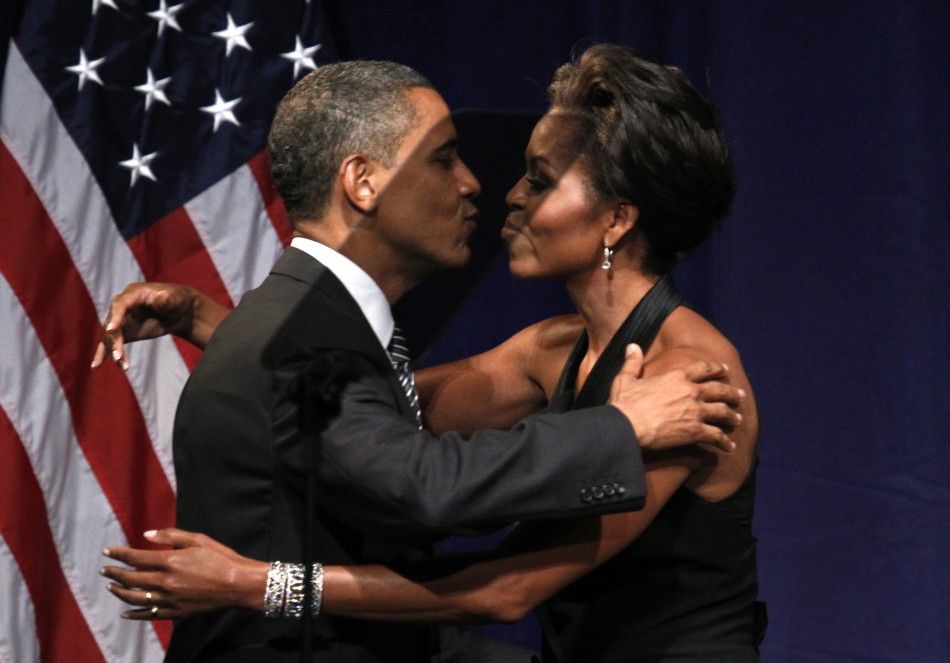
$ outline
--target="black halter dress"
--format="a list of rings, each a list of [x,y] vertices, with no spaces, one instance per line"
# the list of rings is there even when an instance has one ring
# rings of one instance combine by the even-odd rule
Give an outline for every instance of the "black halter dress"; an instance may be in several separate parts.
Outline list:
[[[754,469],[736,493],[719,503],[708,502],[686,488],[680,488],[636,541],[600,568],[561,591],[541,606],[540,617],[544,638],[545,663],[606,663],[640,661],[705,661],[746,663],[758,660],[757,645],[764,627],[764,605],[756,603],[757,587],[755,541],[751,533],[755,473]],[[586,332],[581,335],[565,367],[549,410],[559,412],[606,403],[612,381],[622,365],[625,345],[635,341],[646,351],[667,315],[684,301],[667,276],[656,284],[626,320],[594,366],[579,393],[574,394],[578,367],[587,350]]]

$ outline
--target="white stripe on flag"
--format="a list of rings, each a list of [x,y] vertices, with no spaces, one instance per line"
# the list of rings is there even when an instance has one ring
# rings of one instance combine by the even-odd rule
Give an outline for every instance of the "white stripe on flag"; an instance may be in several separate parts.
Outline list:
[[[1,533],[0,536],[0,592],[4,608],[0,613],[0,661],[12,663],[29,663],[40,660],[39,644],[35,632],[35,617],[33,604],[26,585],[16,562]]]
[[[0,406],[4,409],[21,439],[42,492],[62,570],[96,641],[108,659],[162,661],[164,652],[148,622],[130,622],[119,618],[121,605],[106,589],[107,583],[97,572],[106,560],[101,554],[102,547],[127,544],[124,534],[85,457],[73,432],[67,399],[30,322],[5,278],[0,279],[0,345],[5,350],[0,355]]]
[[[123,237],[119,234],[103,195],[82,155],[60,122],[50,101],[15,45],[11,42],[3,88],[0,92],[0,136],[26,175],[60,234],[102,318],[108,310],[110,298],[130,282],[143,280],[143,274]],[[133,366],[128,375],[140,406],[153,447],[171,486],[175,487],[171,448],[172,426],[178,398],[189,372],[171,338],[166,337],[132,349]],[[89,348],[90,361],[94,348]]]
[[[243,294],[263,281],[283,250],[283,246],[272,224],[260,195],[260,190],[251,170],[246,164],[235,171],[184,205],[200,237],[212,259],[234,303],[238,303]]]

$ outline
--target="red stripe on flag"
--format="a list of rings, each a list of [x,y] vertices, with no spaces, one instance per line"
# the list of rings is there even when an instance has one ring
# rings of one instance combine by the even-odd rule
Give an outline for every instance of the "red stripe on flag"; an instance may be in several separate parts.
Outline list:
[[[5,412],[0,407],[0,457],[4,458],[0,466],[0,503],[7,506],[0,510],[0,530],[16,561],[30,594],[34,607],[37,639],[43,661],[101,661],[105,660],[74,597],[61,568],[42,492],[34,474],[21,440]]]
[[[231,309],[234,304],[212,260],[185,209],[177,208],[138,235],[128,240],[128,245],[136,258],[147,280],[189,284],[213,298],[217,302]],[[201,350],[175,337],[176,344],[189,369],[193,369],[201,355]]]
[[[129,382],[120,369],[111,365],[93,371],[89,367],[89,353],[98,340],[100,325],[91,297],[65,245],[27,179],[4,145],[0,142],[0,200],[4,201],[0,216],[5,231],[0,246],[0,267],[30,320],[65,392],[76,437],[95,475],[129,542],[133,545],[143,545],[142,531],[171,525],[174,521],[174,495],[152,446],[139,404]],[[110,257],[103,255],[103,264],[107,265]]]
[[[281,241],[285,247],[289,245],[292,235],[292,229],[282,199],[276,190],[270,177],[269,160],[269,155],[267,151],[263,150],[250,159],[248,165],[256,180],[269,217]]]

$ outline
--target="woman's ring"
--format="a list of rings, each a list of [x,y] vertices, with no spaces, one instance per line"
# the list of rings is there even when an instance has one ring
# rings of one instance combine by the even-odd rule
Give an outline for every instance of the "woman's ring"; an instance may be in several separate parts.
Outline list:
[[[159,609],[157,606],[152,606],[149,612],[151,617],[153,618],[157,616]]]
[[[151,605],[152,599],[152,595],[151,591],[147,591],[145,594],[145,601],[146,605]]]

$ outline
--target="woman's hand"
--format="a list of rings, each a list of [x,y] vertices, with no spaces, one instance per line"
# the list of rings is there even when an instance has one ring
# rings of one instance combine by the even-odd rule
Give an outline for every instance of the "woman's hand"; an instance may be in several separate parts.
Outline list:
[[[162,283],[131,283],[124,288],[122,292],[112,298],[109,312],[105,320],[102,338],[96,349],[92,365],[93,369],[100,366],[109,353],[117,364],[124,369],[128,369],[129,363],[124,351],[124,343],[155,338],[171,333],[188,338],[193,327],[196,291],[188,286]]]
[[[101,574],[114,581],[108,588],[120,600],[136,607],[123,613],[123,618],[135,620],[175,619],[220,608],[239,607],[262,610],[269,563],[243,557],[230,548],[202,534],[170,528],[146,533],[145,537],[154,544],[172,546],[171,550],[147,550],[124,547],[106,548],[103,554],[130,567],[105,566]]]
[[[203,349],[210,340],[221,321],[230,313],[230,309],[194,288],[181,284],[148,282],[128,284],[124,290],[112,299],[109,312],[104,323],[104,331],[92,362],[92,368],[100,367],[108,353],[122,369],[128,369],[129,363],[123,345],[129,342],[156,338],[168,334],[173,334]]]

